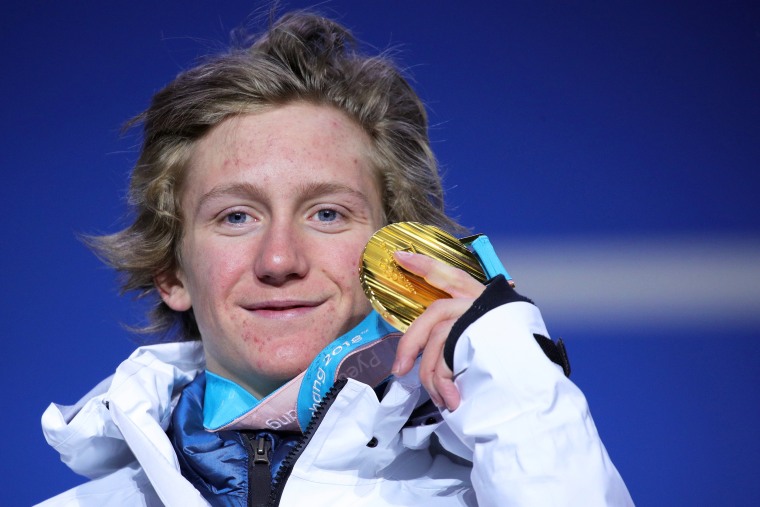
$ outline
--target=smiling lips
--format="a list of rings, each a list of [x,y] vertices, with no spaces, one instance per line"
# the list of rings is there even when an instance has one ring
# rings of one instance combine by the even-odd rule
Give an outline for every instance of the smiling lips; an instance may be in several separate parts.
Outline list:
[[[289,300],[290,301],[266,301],[247,306],[245,308],[259,317],[275,319],[286,319],[299,317],[309,313],[322,304],[322,302]]]

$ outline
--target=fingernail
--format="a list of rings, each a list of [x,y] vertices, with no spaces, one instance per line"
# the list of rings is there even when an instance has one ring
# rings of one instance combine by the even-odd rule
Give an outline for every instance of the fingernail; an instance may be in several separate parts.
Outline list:
[[[398,358],[394,363],[392,367],[391,373],[394,375],[399,375],[400,372],[404,370],[407,363],[407,360],[404,358]]]
[[[406,251],[402,250],[398,250],[394,252],[394,254],[397,258],[404,259],[408,259],[412,258],[414,254],[411,252]]]

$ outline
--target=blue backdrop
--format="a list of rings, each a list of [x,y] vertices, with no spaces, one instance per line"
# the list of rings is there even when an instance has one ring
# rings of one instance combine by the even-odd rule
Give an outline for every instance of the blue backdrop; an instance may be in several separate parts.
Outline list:
[[[522,290],[542,306],[549,330],[568,342],[576,382],[584,390],[606,446],[638,505],[760,505],[760,444],[757,440],[760,364],[760,204],[757,172],[760,160],[760,3],[747,1],[411,2],[334,0],[319,9],[340,19],[375,49],[392,48],[430,109],[432,143],[443,167],[451,212],[476,230],[490,234]],[[111,232],[124,224],[124,191],[140,138],[120,135],[120,124],[146,107],[151,95],[199,56],[223,48],[232,30],[267,10],[261,3],[236,1],[24,2],[5,2],[0,35],[3,47],[0,206],[5,240],[2,245],[3,398],[0,447],[3,505],[29,505],[81,482],[44,443],[38,420],[48,402],[73,403],[129,353],[135,344],[123,325],[141,322],[143,307],[118,294],[116,278],[77,240],[77,234]],[[292,0],[282,8],[310,5]]]

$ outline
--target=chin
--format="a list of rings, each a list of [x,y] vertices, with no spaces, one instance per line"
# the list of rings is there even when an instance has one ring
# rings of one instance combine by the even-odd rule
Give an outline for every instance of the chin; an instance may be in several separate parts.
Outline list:
[[[288,380],[298,375],[307,369],[323,347],[310,351],[305,349],[305,347],[302,347],[297,350],[291,350],[284,354],[277,354],[277,358],[272,366],[272,375],[284,380]]]

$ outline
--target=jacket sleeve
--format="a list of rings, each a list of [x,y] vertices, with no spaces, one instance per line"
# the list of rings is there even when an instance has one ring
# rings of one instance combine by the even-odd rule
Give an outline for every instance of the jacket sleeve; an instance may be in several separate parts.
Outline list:
[[[448,352],[462,401],[456,411],[443,413],[445,423],[438,435],[443,446],[473,461],[472,480],[479,506],[553,506],[576,505],[585,507],[609,505],[633,505],[629,493],[600,440],[583,394],[564,374],[562,367],[549,360],[533,335],[549,336],[539,311],[529,300],[518,295],[502,280],[496,279],[453,328],[454,340]]]

